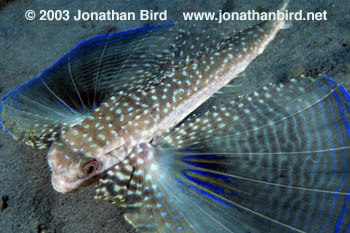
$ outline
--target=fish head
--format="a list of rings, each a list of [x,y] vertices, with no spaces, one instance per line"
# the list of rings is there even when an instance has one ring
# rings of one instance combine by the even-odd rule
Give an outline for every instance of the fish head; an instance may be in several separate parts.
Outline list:
[[[121,161],[127,154],[125,147],[121,146],[111,151],[107,150],[105,146],[100,146],[93,140],[86,144],[83,138],[75,137],[74,138],[68,133],[63,137],[62,137],[53,143],[48,153],[48,163],[52,172],[52,176],[51,180],[53,188],[60,193],[68,193],[77,191],[79,188],[87,186],[95,181],[109,169],[113,167]]]

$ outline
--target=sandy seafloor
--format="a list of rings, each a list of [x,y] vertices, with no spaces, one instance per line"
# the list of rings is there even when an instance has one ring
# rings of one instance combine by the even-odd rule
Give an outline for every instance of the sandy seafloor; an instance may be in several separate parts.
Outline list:
[[[74,13],[77,9],[89,11],[104,11],[110,9],[118,11],[132,11],[137,12],[141,9],[168,10],[168,22],[181,21],[182,11],[217,11],[221,9],[228,11],[245,11],[250,9],[261,10],[276,9],[280,1],[236,0],[220,0],[210,1],[200,0],[190,1],[180,0],[168,1],[122,1],[104,1],[82,0],[74,1],[62,0],[52,1],[36,0],[32,1],[14,0],[2,6],[0,10],[0,95],[3,96],[17,87],[38,75],[81,41],[98,35],[125,30],[158,23],[153,21],[106,21],[102,22],[48,21],[27,21],[24,17],[24,11],[31,9],[37,11],[41,9],[66,9]],[[94,186],[88,187],[74,194],[62,195],[53,190],[50,183],[50,172],[46,162],[46,150],[37,150],[15,141],[3,130],[0,134],[0,196],[6,201],[1,201],[0,233],[17,232],[58,232],[62,233],[115,232],[135,232],[122,217],[122,208],[101,200],[94,200]],[[350,1],[310,0],[312,1],[292,1],[288,9],[292,11],[302,10],[307,11],[328,11],[328,20],[315,22],[307,21],[294,22],[290,29],[281,31],[261,56],[251,63],[244,73],[244,79],[240,80],[241,85],[239,92],[246,93],[256,90],[270,82],[275,83],[282,79],[303,74],[317,75],[319,73],[324,73],[341,83],[350,91]],[[227,22],[219,25],[217,29],[225,32],[242,29],[255,22]],[[198,22],[199,25],[207,22]]]

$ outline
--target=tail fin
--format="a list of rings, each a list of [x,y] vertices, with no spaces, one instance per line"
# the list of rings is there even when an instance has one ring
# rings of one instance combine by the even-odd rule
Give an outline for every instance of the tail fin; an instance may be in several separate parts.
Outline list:
[[[286,21],[288,20],[284,19],[283,18],[282,23],[281,29],[287,29],[291,27],[292,26],[292,22],[290,21]],[[283,1],[280,8],[278,9],[281,13],[281,11],[286,11],[289,3],[289,0],[283,0]]]
[[[279,8],[280,11],[283,11],[287,9],[289,2],[289,0],[283,0],[283,1],[280,7]]]

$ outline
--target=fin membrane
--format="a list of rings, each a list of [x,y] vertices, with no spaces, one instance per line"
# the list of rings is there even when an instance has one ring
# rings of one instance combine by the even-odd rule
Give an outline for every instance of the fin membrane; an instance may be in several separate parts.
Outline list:
[[[145,27],[124,32],[99,36],[83,42],[76,47],[36,78],[18,88],[4,97],[1,102],[1,123],[4,129],[10,133],[15,139],[21,140],[30,145],[41,148],[45,147],[58,137],[61,131],[82,121],[102,103],[113,95],[117,97],[124,96],[130,96],[130,98],[137,98],[135,93],[146,91],[150,88],[154,88],[167,77],[172,77],[175,69],[191,62],[197,58],[213,51],[220,45],[218,41],[209,37],[202,39],[198,36],[193,42],[188,42],[192,34],[182,29],[178,29],[172,24],[164,24]]]
[[[345,232],[349,229],[350,219],[349,203],[350,199],[350,129],[349,125],[350,113],[350,98],[342,86],[325,77],[315,79],[309,78],[298,78],[276,86],[272,85],[252,94],[212,108],[200,116],[191,116],[171,131],[166,133],[153,141],[153,145],[129,155],[135,171],[130,176],[128,188],[123,193],[124,206],[126,209],[125,218],[140,231],[149,232],[310,232]],[[113,190],[100,183],[105,188],[104,196],[111,196]]]
[[[1,122],[3,127],[15,138],[37,147],[45,147],[50,141],[54,140],[57,134],[66,127],[78,123],[110,96],[136,89],[141,90],[163,79],[162,73],[166,72],[165,62],[170,64],[176,41],[176,33],[170,24],[145,27],[125,32],[95,37],[80,44],[36,78],[5,96],[1,103]]]

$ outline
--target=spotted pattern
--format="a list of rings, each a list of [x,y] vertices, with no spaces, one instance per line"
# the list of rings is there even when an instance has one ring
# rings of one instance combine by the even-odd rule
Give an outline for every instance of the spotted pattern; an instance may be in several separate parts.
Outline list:
[[[245,61],[256,56],[263,45],[267,43],[267,38],[271,39],[277,30],[267,23],[261,25],[257,25],[225,40],[217,45],[218,49],[208,56],[203,56],[199,59],[195,59],[179,67],[156,86],[150,86],[146,83],[132,86],[126,91],[120,92],[115,96],[111,97],[82,122],[76,125],[61,136],[63,142],[62,147],[69,147],[72,160],[78,163],[80,159],[79,155],[83,150],[89,157],[98,153],[102,148],[107,151],[124,144],[132,146],[149,141],[157,134],[169,128],[178,122],[193,110],[202,102],[209,98],[208,85],[212,88],[209,90],[213,93],[233,77],[225,77],[225,73],[230,73],[231,68],[237,72],[241,69],[240,65],[244,60],[245,66],[250,62]],[[256,40],[262,44],[256,45]],[[205,93],[200,95],[201,91]]]
[[[288,82],[264,87],[261,91],[235,99],[228,103],[216,106],[201,115],[196,113],[181,125],[153,141],[155,148],[172,148],[173,152],[159,150],[160,156],[164,156],[162,165],[168,172],[166,182],[178,187],[178,193],[173,193],[174,197],[189,199],[192,208],[198,207],[198,212],[185,207],[177,208],[182,212],[188,212],[190,224],[201,224],[195,229],[199,232],[223,231],[244,232],[251,228],[266,232],[283,232],[287,231],[300,232],[324,231],[332,233],[336,227],[339,231],[346,231],[349,224],[350,211],[348,205],[350,194],[350,167],[346,165],[350,159],[350,129],[349,124],[350,110],[349,95],[342,86],[327,78],[320,77],[316,79],[301,77]],[[172,176],[181,181],[177,185]],[[180,206],[180,199],[176,206]],[[191,211],[196,212],[191,216]]]
[[[108,200],[113,204],[118,204],[125,208],[125,217],[129,223],[141,231],[166,232],[182,231],[186,229],[192,230],[181,223],[185,221],[185,216],[176,209],[169,206],[170,199],[168,194],[163,190],[158,181],[165,181],[165,175],[162,170],[158,167],[156,150],[149,144],[141,144],[136,146],[130,153],[128,158],[107,172],[105,176],[101,178],[96,188],[96,194],[95,198]]]
[[[150,144],[155,138],[173,127],[241,72],[260,54],[273,39],[278,31],[283,28],[284,21],[262,23],[217,42],[210,39],[202,40],[198,37],[193,45],[188,44],[185,38],[192,33],[176,29],[170,25],[159,25],[142,28],[123,33],[97,37],[82,43],[61,59],[37,78],[4,97],[1,103],[1,118],[3,127],[17,139],[23,140],[28,144],[42,148],[52,143],[48,156],[48,162],[52,171],[52,184],[58,192],[67,192],[80,188],[90,176],[84,173],[85,166],[92,164],[93,172],[91,176],[104,175],[97,187],[97,198],[102,198],[117,202],[126,208],[125,218],[138,230],[166,232],[181,231],[189,232],[194,231],[194,226],[188,223],[186,212],[175,208],[176,204],[186,205],[190,199],[175,199],[171,203],[174,193],[165,192],[164,184],[167,173],[162,164],[162,156],[157,156],[156,149]],[[176,138],[175,148],[182,143],[182,138]],[[218,116],[218,121],[224,121],[223,116]],[[176,182],[172,181],[168,185],[176,186]],[[166,165],[170,170],[174,167]]]
[[[342,86],[327,78],[315,79],[302,77],[286,83],[266,86],[261,91],[237,98],[228,103],[216,106],[201,115],[195,113],[179,126],[155,139],[151,144],[136,145],[126,160],[116,166],[103,177],[97,187],[97,198],[104,198],[125,207],[125,217],[138,230],[146,232],[215,232],[239,232],[254,229],[281,232],[289,231],[300,232],[308,232],[317,229],[332,230],[335,226],[342,231],[348,227],[349,211],[347,207],[347,201],[350,195],[350,185],[349,168],[343,165],[350,159],[347,153],[350,147],[349,134],[349,96]]]

